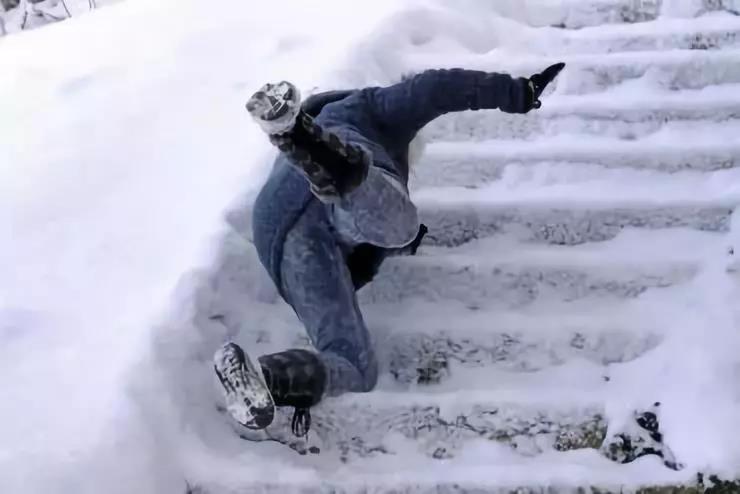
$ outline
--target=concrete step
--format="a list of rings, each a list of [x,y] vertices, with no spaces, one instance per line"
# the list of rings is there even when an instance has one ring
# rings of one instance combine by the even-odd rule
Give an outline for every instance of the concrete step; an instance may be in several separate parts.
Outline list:
[[[363,475],[355,474],[355,478],[335,481],[283,482],[250,482],[248,487],[235,489],[222,487],[218,482],[193,487],[187,494],[405,494],[580,494],[588,493],[609,494],[694,494],[702,492],[722,494],[737,492],[729,489],[740,489],[740,481],[720,484],[721,490],[706,490],[705,485],[692,481],[643,482],[641,486],[626,479],[621,480],[615,475],[613,482],[575,482],[571,479],[533,480],[538,465],[506,465],[497,468],[490,465],[475,467],[463,465],[439,465],[440,461],[430,460],[433,464],[419,466],[419,471],[398,473],[375,473]],[[574,463],[553,463],[567,472],[575,472],[584,478],[588,475],[585,467],[571,457]],[[493,479],[510,478],[514,472],[520,473],[524,476],[520,483],[500,481]],[[527,478],[524,469],[533,469]]]
[[[401,307],[391,305],[367,306],[364,310],[383,370],[393,376],[389,386],[446,383],[453,386],[471,369],[492,368],[514,372],[531,372],[562,365],[573,360],[584,360],[600,366],[627,362],[639,357],[659,344],[664,330],[646,307],[635,304],[612,304],[601,307],[595,304],[567,304],[544,311],[489,311],[448,303],[444,304],[411,304]]]
[[[699,266],[695,260],[671,256],[672,245],[662,244],[664,250],[636,258],[629,258],[611,247],[590,251],[576,247],[539,246],[505,243],[506,247],[495,249],[492,244],[485,247],[491,251],[487,256],[477,253],[452,255],[440,253],[387,260],[372,283],[359,292],[359,299],[365,303],[406,303],[411,300],[431,302],[452,301],[487,308],[508,308],[525,307],[537,301],[573,301],[585,298],[617,300],[636,297],[651,289],[671,286],[692,280]]]
[[[561,95],[583,95],[603,92],[632,84],[639,84],[641,90],[650,86],[674,91],[685,89],[700,89],[710,86],[722,84],[740,83],[740,50],[734,49],[719,50],[670,50],[623,52],[606,55],[571,55],[535,57],[494,50],[489,54],[461,55],[460,59],[449,62],[449,68],[456,67],[509,73],[515,76],[528,77],[557,61],[567,62],[567,66],[545,93],[544,98],[554,92]],[[414,55],[409,71],[419,71],[433,67],[445,67],[430,52]]]
[[[656,91],[647,90],[629,94],[572,96],[553,95],[549,97],[541,109],[524,115],[509,114],[498,111],[472,111],[448,114],[434,121],[423,130],[424,138],[430,141],[483,141],[491,139],[510,140],[524,139],[529,140],[565,134],[611,138],[629,141],[647,137],[658,132],[680,132],[694,129],[698,126],[736,125],[740,115],[740,85],[729,84],[709,87],[700,90]]]
[[[627,168],[639,171],[656,171],[667,172],[690,171],[708,172],[736,168],[740,162],[740,143],[725,139],[721,133],[713,137],[697,135],[692,139],[682,132],[671,132],[634,141],[600,138],[584,135],[565,135],[554,138],[543,138],[533,142],[494,140],[479,142],[443,142],[430,144],[421,158],[421,164],[412,170],[413,187],[448,186],[480,187],[501,177],[505,168],[511,165],[544,168],[557,166],[586,169],[590,166],[598,166],[606,169]]]
[[[740,17],[726,11],[702,16],[689,21],[685,19],[664,17],[640,23],[622,24],[606,24],[574,30],[560,31],[560,39],[556,41],[554,32],[550,32],[547,41],[539,44],[533,42],[530,46],[538,52],[546,55],[598,53],[602,54],[633,51],[651,51],[676,49],[707,50],[734,48],[740,46]]]
[[[672,228],[688,228],[704,231],[728,232],[733,205],[694,205],[678,203],[662,205],[632,204],[612,205],[601,209],[599,204],[532,205],[519,207],[515,204],[497,203],[471,200],[432,205],[425,200],[419,202],[422,208],[421,220],[431,228],[425,239],[425,244],[452,247],[483,238],[500,235],[512,235],[522,241],[537,242],[556,245],[577,245],[589,242],[600,242],[613,239],[627,228],[657,229]]]
[[[483,376],[490,385],[485,389],[470,389],[432,393],[407,391],[401,392],[376,391],[368,394],[351,394],[325,399],[311,411],[313,436],[306,440],[289,437],[292,410],[281,408],[273,424],[264,431],[251,431],[240,428],[242,437],[251,441],[262,441],[272,438],[287,442],[299,450],[315,447],[320,449],[322,461],[338,460],[344,462],[381,456],[402,454],[426,456],[438,459],[452,458],[462,453],[464,447],[480,440],[502,443],[521,455],[531,456],[555,449],[561,451],[585,448],[599,448],[604,441],[606,426],[599,397],[608,384],[600,374],[586,374],[580,365],[564,372],[544,376],[517,374],[520,378],[496,385],[497,374]],[[553,379],[560,379],[562,386],[553,385]]]
[[[726,12],[734,15],[740,12],[740,4],[735,0],[703,0],[688,2],[672,2],[668,0],[600,0],[585,2],[581,0],[568,0],[557,2],[549,2],[545,0],[528,2],[524,5],[518,2],[500,2],[495,9],[502,14],[529,25],[536,26],[552,26],[567,29],[578,29],[586,27],[614,24],[624,24],[645,23],[657,19],[662,13],[685,18],[695,17],[711,12]]]

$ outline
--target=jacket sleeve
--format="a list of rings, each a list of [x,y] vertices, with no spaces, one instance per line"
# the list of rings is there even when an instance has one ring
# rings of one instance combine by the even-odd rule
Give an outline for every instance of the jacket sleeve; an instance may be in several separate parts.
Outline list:
[[[309,97],[302,103],[302,110],[311,116],[316,117],[320,112],[323,107],[330,103],[342,100],[354,92],[354,90],[336,90],[316,94]]]
[[[425,125],[441,115],[451,112],[485,109],[498,109],[510,113],[525,113],[531,106],[526,103],[529,96],[528,81],[523,78],[514,78],[507,74],[461,69],[434,69],[423,72],[392,86],[373,88],[368,93],[371,110],[380,124],[397,132],[410,140]]]

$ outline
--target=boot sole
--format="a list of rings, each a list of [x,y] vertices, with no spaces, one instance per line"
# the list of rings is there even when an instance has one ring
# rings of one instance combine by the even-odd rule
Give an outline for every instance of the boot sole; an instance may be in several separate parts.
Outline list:
[[[286,81],[275,84],[267,84],[254,94],[250,98],[246,104],[246,108],[251,116],[260,126],[266,134],[281,134],[290,130],[294,125],[300,111],[300,93],[297,87]]]
[[[263,429],[270,425],[274,419],[275,409],[274,400],[259,371],[255,367],[249,358],[239,346],[233,343],[228,343],[218,350],[214,356],[214,369],[223,389],[226,403],[226,408],[230,415],[240,424],[250,429],[258,430]]]

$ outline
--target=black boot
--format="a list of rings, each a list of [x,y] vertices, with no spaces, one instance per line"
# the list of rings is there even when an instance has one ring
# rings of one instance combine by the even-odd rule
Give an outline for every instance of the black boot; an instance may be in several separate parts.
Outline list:
[[[261,366],[265,380],[276,406],[285,406],[294,407],[295,411],[292,422],[292,432],[299,437],[305,436],[309,431],[311,424],[310,408],[319,403],[324,393],[327,380],[327,371],[323,363],[315,353],[300,349],[294,349],[259,357],[259,362]]]
[[[289,406],[295,408],[292,425],[293,434],[300,437],[305,436],[310,428],[311,420],[309,409],[320,401],[326,387],[327,373],[325,366],[316,354],[306,350],[295,349],[258,357],[262,373],[258,371],[248,356],[237,344],[229,342],[217,351],[214,358],[215,371],[223,387],[228,411],[236,421],[250,429],[263,429],[273,422],[275,406]]]
[[[299,107],[300,98],[298,89],[290,83],[284,81],[278,84],[267,84],[251,97],[246,106],[252,117],[268,135],[271,142],[290,158],[292,164],[306,177],[315,195],[325,201],[347,194],[359,186],[366,178],[372,159],[370,153],[359,146],[343,142],[334,134],[316,124],[311,116]]]

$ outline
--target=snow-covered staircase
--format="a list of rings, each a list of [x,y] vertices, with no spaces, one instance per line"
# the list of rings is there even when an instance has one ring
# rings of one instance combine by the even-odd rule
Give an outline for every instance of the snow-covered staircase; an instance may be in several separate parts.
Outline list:
[[[411,180],[412,194],[430,231],[417,256],[387,260],[375,282],[361,291],[360,300],[375,338],[383,373],[376,392],[325,400],[313,413],[314,423],[308,444],[292,444],[305,455],[294,461],[323,471],[321,481],[295,483],[290,478],[266,479],[235,490],[205,483],[192,492],[256,492],[499,493],[623,492],[644,487],[666,488],[644,492],[680,492],[678,485],[697,485],[698,479],[653,463],[651,474],[634,478],[597,452],[607,440],[608,410],[630,386],[613,387],[612,367],[633,362],[661,345],[672,319],[664,314],[674,293],[686,293],[707,257],[723,253],[731,216],[740,198],[727,184],[740,183],[740,22],[738,1],[700,1],[690,18],[666,18],[673,6],[653,0],[567,1],[509,14],[544,31],[548,43],[531,41],[542,56],[511,61],[478,53],[454,57],[454,65],[528,75],[561,60],[568,64],[553,90],[543,97],[543,108],[524,117],[482,111],[447,115],[423,131],[430,143]],[[224,327],[255,354],[307,343],[290,311],[272,295],[257,294],[259,301],[245,310],[242,297],[254,294],[252,278],[260,272],[246,240],[234,233],[202,324]],[[413,69],[433,66],[429,53],[408,57]],[[270,435],[293,442],[284,432],[287,415],[277,421]],[[245,442],[243,448],[266,447]]]

